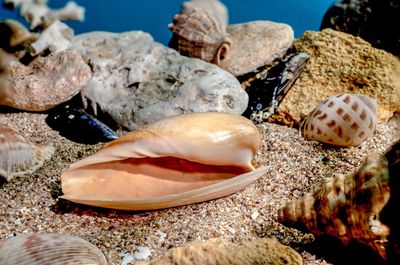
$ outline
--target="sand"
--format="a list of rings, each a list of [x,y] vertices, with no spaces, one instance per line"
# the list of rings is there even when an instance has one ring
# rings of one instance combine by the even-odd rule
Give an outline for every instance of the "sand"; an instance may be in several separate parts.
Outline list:
[[[319,254],[308,247],[314,240],[313,235],[287,228],[276,221],[277,210],[287,202],[317,188],[325,178],[334,174],[353,172],[361,165],[368,153],[383,153],[396,139],[394,122],[379,125],[375,135],[359,146],[343,149],[328,147],[316,142],[306,142],[298,134],[297,130],[279,125],[266,123],[258,126],[263,139],[263,145],[255,160],[261,166],[271,166],[271,171],[243,191],[224,198],[208,202],[158,211],[139,212],[110,210],[80,205],[57,199],[61,193],[60,184],[60,173],[71,163],[95,152],[103,144],[93,145],[77,144],[62,137],[45,124],[46,114],[18,112],[0,114],[0,121],[12,126],[33,142],[44,144],[51,144],[56,147],[56,154],[43,167],[33,174],[14,179],[0,186],[0,240],[23,233],[46,232],[56,232],[74,235],[85,239],[99,247],[111,264],[121,264],[123,254],[132,254],[142,247],[151,248],[151,259],[171,248],[191,242],[215,238],[222,238],[234,241],[259,237],[274,237],[284,244],[293,246],[302,255],[304,264],[331,264],[325,256]]]

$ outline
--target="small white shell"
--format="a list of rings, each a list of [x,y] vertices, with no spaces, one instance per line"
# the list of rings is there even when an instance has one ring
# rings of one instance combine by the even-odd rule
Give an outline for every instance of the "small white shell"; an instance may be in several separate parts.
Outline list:
[[[167,118],[148,125],[111,142],[98,152],[70,166],[61,176],[62,189],[64,194],[63,198],[80,203],[111,208],[136,210],[157,209],[171,207],[210,200],[228,195],[242,189],[265,173],[265,169],[259,169],[255,170],[251,162],[253,156],[259,148],[261,140],[257,129],[251,121],[239,115],[212,112],[214,113],[194,113]]]
[[[40,233],[36,234],[29,234],[19,235],[15,237],[0,241],[0,264],[5,265],[41,265],[45,264],[60,265],[78,265],[82,264],[89,265],[107,265],[106,259],[102,253],[97,247],[85,240],[74,236],[55,233]]]
[[[300,127],[301,135],[307,140],[312,140],[343,147],[352,146],[356,146],[360,144],[369,137],[373,135],[375,131],[377,122],[376,113],[376,100],[370,98],[364,95],[356,94],[340,94],[329,98],[320,104],[305,118]]]
[[[0,125],[0,176],[4,177],[8,181],[12,179],[13,177],[31,173],[41,167],[46,160],[50,159],[54,152],[54,148],[50,146],[44,147],[28,142],[24,137],[14,130],[1,123]]]
[[[180,13],[174,16],[174,22],[168,26],[173,33],[173,36],[169,44],[170,46],[178,51],[184,56],[200,58],[208,62],[211,62],[219,65],[220,61],[228,57],[231,44],[231,40],[229,35],[226,31],[226,24],[222,19],[217,17],[216,13],[202,8],[197,5],[190,2],[185,2]]]

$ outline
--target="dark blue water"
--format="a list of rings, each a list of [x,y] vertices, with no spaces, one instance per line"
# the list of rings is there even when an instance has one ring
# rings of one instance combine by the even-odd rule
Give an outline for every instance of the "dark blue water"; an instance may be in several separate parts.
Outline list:
[[[76,0],[78,4],[83,5],[86,9],[85,22],[80,22],[70,21],[66,23],[74,29],[76,34],[90,31],[99,30],[115,32],[119,32],[133,30],[142,30],[151,34],[155,40],[167,44],[172,34],[166,26],[172,22],[172,16],[179,11],[183,0],[155,0],[139,1],[117,0],[92,0],[88,1]],[[227,6],[229,13],[229,23],[240,23],[255,20],[268,20],[278,22],[286,23],[292,26],[296,37],[300,37],[305,30],[318,30],[323,16],[325,12],[335,0],[224,0],[223,3]],[[0,8],[0,19],[9,18],[17,19],[23,21],[17,14],[17,11],[11,11]],[[67,1],[61,1],[49,0],[50,7],[60,7]]]

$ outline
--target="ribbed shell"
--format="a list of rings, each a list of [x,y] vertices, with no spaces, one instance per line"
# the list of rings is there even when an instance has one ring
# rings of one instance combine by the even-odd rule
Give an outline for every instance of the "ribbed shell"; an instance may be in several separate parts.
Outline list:
[[[301,135],[307,140],[312,140],[343,147],[352,146],[356,146],[360,144],[369,137],[373,135],[375,131],[377,122],[376,113],[376,100],[370,98],[364,95],[356,94],[340,94],[329,98],[320,104],[305,118],[300,127]]]
[[[39,233],[35,234],[29,234],[19,235],[15,237],[0,241],[0,264],[5,265],[84,265],[107,265],[107,262],[104,256],[98,248],[87,241],[77,237],[69,235],[53,233]]]
[[[32,173],[42,166],[45,161],[51,158],[54,153],[54,148],[50,146],[44,147],[31,143],[16,131],[3,124],[0,124],[0,176],[4,177],[8,181],[14,177]]]
[[[390,194],[388,162],[385,156],[370,155],[363,166],[354,174],[344,175],[337,176],[328,180],[314,193],[307,194],[302,198],[289,203],[278,212],[278,221],[286,225],[295,227],[312,233],[317,236],[326,235],[340,239],[345,246],[352,240],[370,248],[385,259],[387,254],[388,237],[390,233],[390,230],[380,219],[381,214],[391,195]]]
[[[231,40],[229,35],[226,31],[226,24],[219,18],[217,16],[215,12],[211,12],[196,5],[190,2],[185,2],[180,13],[174,16],[173,23],[169,25],[169,29],[173,32],[173,36],[169,44],[169,46],[175,49],[183,55],[190,57],[200,58],[208,62],[219,64],[221,60],[228,57],[231,44]]]
[[[62,187],[64,194],[63,198],[76,202],[105,207],[123,209],[153,209],[170,207],[208,200],[225,196],[241,189],[265,173],[265,169],[255,170],[251,162],[253,156],[260,147],[260,137],[257,129],[250,120],[238,115],[223,113],[194,113],[167,118],[153,123],[111,142],[95,154],[73,164],[61,175]]]

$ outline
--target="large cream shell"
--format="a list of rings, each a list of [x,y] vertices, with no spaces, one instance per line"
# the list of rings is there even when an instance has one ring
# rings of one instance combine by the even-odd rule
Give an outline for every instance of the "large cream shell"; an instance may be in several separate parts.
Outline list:
[[[42,166],[45,161],[51,158],[54,153],[54,148],[50,146],[44,147],[31,143],[16,131],[3,124],[0,124],[0,176],[4,177],[8,181],[14,177],[29,174],[35,171]]]
[[[199,6],[190,2],[185,2],[180,13],[174,16],[174,20],[172,24],[169,25],[170,30],[174,33],[169,45],[178,51],[183,55],[190,57],[200,58],[208,62],[211,62],[219,65],[221,60],[228,57],[231,44],[231,40],[229,35],[226,31],[226,23],[213,12],[202,8]]]
[[[238,115],[214,112],[216,113],[195,113],[172,117],[158,121],[126,135],[108,144],[95,154],[73,164],[61,176],[64,198],[75,202],[111,208],[138,210],[164,208],[204,201],[228,195],[241,189],[265,173],[266,169],[254,170],[251,161],[260,146],[260,137],[257,129],[250,120]]]
[[[55,233],[38,233],[36,234],[26,234],[0,241],[0,264],[5,265],[43,265],[47,264],[56,265],[106,265],[107,261],[102,253],[97,247],[85,240],[74,236]]]
[[[301,135],[307,140],[312,140],[343,147],[352,146],[357,146],[374,134],[376,127],[377,119],[376,115],[377,109],[377,105],[376,100],[370,98],[364,95],[358,94],[340,94],[329,98],[320,104],[305,118],[300,127]]]

